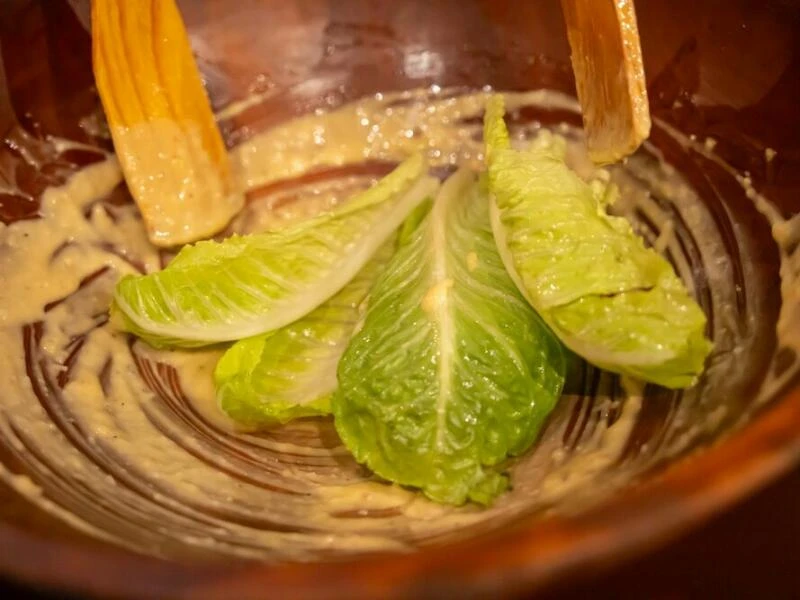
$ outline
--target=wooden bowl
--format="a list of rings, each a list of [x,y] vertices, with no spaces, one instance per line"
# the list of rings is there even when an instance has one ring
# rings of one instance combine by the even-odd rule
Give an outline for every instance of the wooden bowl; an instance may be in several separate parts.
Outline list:
[[[435,509],[405,491],[386,491],[373,481],[374,496],[345,500],[327,495],[331,487],[369,478],[342,454],[328,422],[313,422],[269,432],[246,443],[208,427],[182,403],[180,383],[156,363],[142,372],[169,421],[194,436],[204,468],[223,472],[271,509],[217,507],[206,497],[226,490],[207,490],[189,502],[155,485],[154,472],[139,472],[119,457],[97,451],[42,351],[41,324],[27,323],[2,355],[26,361],[26,380],[35,394],[26,405],[0,397],[0,518],[0,574],[23,582],[58,590],[125,598],[375,597],[403,598],[517,595],[584,576],[665,542],[790,468],[800,456],[800,379],[798,375],[798,243],[773,225],[800,212],[800,4],[793,1],[640,0],[637,8],[655,129],[641,159],[659,155],[683,176],[692,194],[676,199],[651,187],[655,207],[675,217],[679,256],[709,317],[717,348],[699,388],[680,393],[648,386],[638,412],[630,410],[613,378],[584,367],[554,416],[532,458],[516,467],[514,493],[484,514],[473,508]],[[566,39],[557,1],[456,0],[388,2],[357,0],[279,2],[188,0],[180,2],[215,110],[257,93],[263,100],[220,124],[231,147],[289,118],[374,93],[419,88],[520,90],[542,88],[573,94]],[[111,147],[104,137],[91,73],[89,36],[65,1],[6,0],[0,8],[0,45],[13,114],[1,97],[0,216],[9,229],[40,217],[43,189],[61,184],[79,167],[99,161]],[[24,410],[50,420],[59,453],[45,451],[32,421],[19,421]],[[513,116],[520,122],[577,122],[570,111],[540,110]],[[102,202],[111,207],[130,202],[123,187]],[[584,469],[572,488],[563,465]],[[52,135],[87,145],[60,150]],[[191,483],[192,473],[169,472],[170,478]],[[294,492],[277,489],[291,479]]]

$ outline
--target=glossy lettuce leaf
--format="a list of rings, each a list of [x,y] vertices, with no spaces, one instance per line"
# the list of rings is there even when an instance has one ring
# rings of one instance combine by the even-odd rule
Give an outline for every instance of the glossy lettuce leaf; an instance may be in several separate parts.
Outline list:
[[[421,156],[413,156],[374,186],[332,211],[288,228],[249,236],[234,236],[221,242],[207,241],[185,247],[164,270],[149,275],[124,277],[115,289],[113,313],[123,327],[155,345],[197,346],[242,339],[278,329],[306,315],[340,290],[365,264],[375,252],[398,228],[410,212],[435,190],[439,182],[427,175],[427,166]]]
[[[469,499],[486,505],[508,486],[501,465],[508,456],[521,454],[534,440],[560,394],[564,377],[565,359],[561,345],[514,286],[501,262],[489,225],[488,200],[470,172],[462,169],[445,182],[427,217],[392,258],[372,290],[363,326],[351,341],[338,366],[339,386],[331,401],[338,433],[355,458],[386,480],[418,488],[434,500],[458,505]]]
[[[396,243],[399,246],[403,245],[409,241],[418,227],[422,223],[432,207],[433,198],[429,198],[417,206],[408,216],[399,230]]]
[[[564,162],[564,146],[557,143],[535,143],[527,152],[511,149],[503,116],[503,97],[494,96],[487,107],[484,134],[487,146],[488,182],[492,203],[493,228],[504,263],[524,294],[565,345],[590,362],[606,369],[673,388],[691,386],[703,369],[712,345],[704,336],[706,317],[665,258],[646,246],[627,220],[605,213],[611,190],[584,182]]]
[[[330,396],[336,388],[336,371],[339,360],[363,312],[363,303],[375,279],[395,250],[396,239],[390,239],[355,277],[342,290],[306,316],[276,331],[239,341],[227,350],[218,363],[214,374],[219,406],[234,421],[250,427],[269,426],[298,418],[330,414]]]

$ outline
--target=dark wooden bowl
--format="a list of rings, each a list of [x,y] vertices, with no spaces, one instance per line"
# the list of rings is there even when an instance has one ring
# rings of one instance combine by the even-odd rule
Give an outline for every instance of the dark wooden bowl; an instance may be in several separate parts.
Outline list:
[[[125,598],[376,597],[405,598],[515,595],[552,586],[566,578],[584,577],[667,541],[787,470],[800,458],[800,383],[795,352],[780,345],[774,331],[781,306],[778,250],[767,223],[732,174],[748,175],[753,185],[787,218],[800,212],[800,4],[792,1],[639,0],[637,8],[654,123],[651,151],[657,148],[688,180],[711,217],[728,263],[739,323],[747,330],[747,354],[727,383],[696,397],[649,388],[622,453],[581,491],[581,501],[533,506],[433,539],[415,538],[412,552],[357,556],[320,554],[308,562],[245,561],[220,552],[196,553],[190,543],[166,535],[149,547],[126,548],[73,527],[46,506],[65,506],[62,494],[34,476],[1,436],[0,574],[30,584],[59,590]],[[268,100],[221,125],[230,146],[293,116],[380,91],[429,86],[515,90],[546,88],[573,93],[566,40],[557,0],[530,2],[490,0],[185,1],[180,2],[215,109],[256,91],[272,89]],[[108,142],[79,126],[85,116],[98,113],[99,104],[91,74],[89,37],[65,1],[5,0],[0,8],[0,44],[13,115],[0,97],[0,122],[6,142],[0,149],[0,216],[6,224],[37,218],[43,188],[61,183],[79,167],[100,159],[99,149],[44,154],[35,166],[24,152],[26,143],[46,149],[53,134],[108,150]],[[597,384],[578,391],[576,400],[562,416],[571,423],[559,443],[565,451],[579,454],[590,429],[618,417],[596,410]],[[691,264],[705,308],[714,307],[713,286],[704,275],[702,258]],[[38,503],[26,500],[23,488],[12,489],[21,475],[34,481],[42,490]],[[547,124],[575,116],[552,113],[533,115]],[[672,128],[691,136],[688,145],[676,144]],[[797,269],[798,251],[790,246],[784,251],[796,261],[783,272]],[[701,147],[713,137],[715,163]],[[35,324],[30,324],[28,345],[37,346]],[[699,242],[687,230],[686,247]],[[6,190],[8,180],[16,183],[17,192]],[[23,348],[1,348],[0,352],[22,352]],[[0,401],[0,418],[9,419]],[[772,381],[769,395],[759,391]]]

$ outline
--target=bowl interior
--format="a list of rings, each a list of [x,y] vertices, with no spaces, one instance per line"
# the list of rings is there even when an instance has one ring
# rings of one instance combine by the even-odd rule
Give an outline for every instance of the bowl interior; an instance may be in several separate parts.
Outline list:
[[[78,217],[97,234],[90,245],[50,249],[50,262],[64,261],[77,285],[31,310],[29,319],[4,326],[0,373],[8,382],[0,396],[0,476],[6,488],[1,516],[7,522],[38,537],[112,546],[181,563],[242,560],[315,561],[434,548],[515,528],[532,536],[554,518],[591,528],[592,517],[688,454],[751,425],[797,385],[797,222],[800,162],[800,113],[794,104],[799,80],[796,2],[649,1],[637,6],[654,128],[649,142],[633,157],[610,171],[627,195],[614,210],[627,216],[650,244],[661,244],[707,314],[715,348],[701,382],[690,390],[624,389],[618,378],[582,363],[570,375],[565,393],[535,448],[510,466],[514,489],[489,509],[441,507],[411,492],[379,483],[346,454],[329,420],[306,420],[261,433],[231,434],[192,401],[209,384],[214,355],[166,356],[120,338],[126,348],[111,361],[88,365],[93,345],[108,327],[105,308],[116,277],[116,260],[143,269],[150,255],[120,240],[119,233],[137,218],[120,177],[110,177]],[[581,120],[570,99],[574,89],[558,2],[462,1],[384,3],[360,1],[197,1],[180,2],[225,140],[234,149],[302,115],[334,110],[366,96],[378,104],[375,110],[408,119],[432,105],[442,114],[459,98],[490,88],[502,91],[552,90],[549,103],[533,95],[509,116],[513,131],[521,135],[549,126],[573,136]],[[66,3],[13,1],[0,8],[2,56],[12,109],[0,102],[5,143],[0,152],[0,261],[26,259],[9,241],[28,229],[45,226],[63,205],[43,196],[46,188],[64,184],[75,171],[104,164],[110,147],[91,73],[89,36]],[[343,177],[360,186],[387,167],[371,163],[316,169],[311,175],[276,178],[250,186],[248,210],[259,214],[308,199],[310,187],[338,190]],[[480,144],[480,107],[449,115]],[[102,387],[101,403],[88,402],[81,386]],[[27,293],[1,274],[7,298]],[[671,492],[661,489],[647,493],[665,502]],[[722,466],[735,477],[736,463]]]

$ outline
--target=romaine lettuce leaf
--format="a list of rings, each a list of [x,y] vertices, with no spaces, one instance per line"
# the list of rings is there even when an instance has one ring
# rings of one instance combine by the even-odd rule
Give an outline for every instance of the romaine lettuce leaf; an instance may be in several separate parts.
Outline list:
[[[409,159],[371,188],[330,212],[282,230],[242,237],[233,237],[220,242],[208,241],[185,247],[164,270],[143,276],[129,276],[122,279],[115,289],[113,312],[117,323],[155,345],[197,346],[246,338],[278,329],[306,315],[340,290],[359,271],[375,252],[398,228],[410,212],[435,190],[439,182],[428,176],[425,161],[418,155]]]
[[[493,230],[505,264],[521,291],[565,345],[587,360],[603,368],[673,388],[690,386],[701,372],[712,345],[704,336],[706,317],[666,260],[643,243],[627,220],[605,213],[610,191],[583,182],[564,162],[564,145],[537,143],[525,152],[511,149],[504,119],[503,97],[493,96],[487,106],[484,133],[487,148],[488,182],[492,203]]]
[[[330,396],[336,388],[336,373],[339,360],[363,312],[363,303],[374,281],[394,252],[396,240],[390,239],[355,277],[342,290],[306,316],[276,331],[239,341],[228,349],[217,364],[214,374],[220,408],[237,423],[253,427],[266,426],[287,422],[296,418],[330,414]]]
[[[338,388],[331,400],[337,432],[355,457],[384,479],[422,489],[428,498],[458,505],[469,499],[486,505],[508,486],[501,465],[507,456],[521,454],[533,441],[562,391],[565,363],[563,348],[515,287],[502,264],[489,225],[488,200],[469,171],[461,170],[446,181],[426,218],[394,255],[371,291],[363,325],[354,336],[339,363]]]

